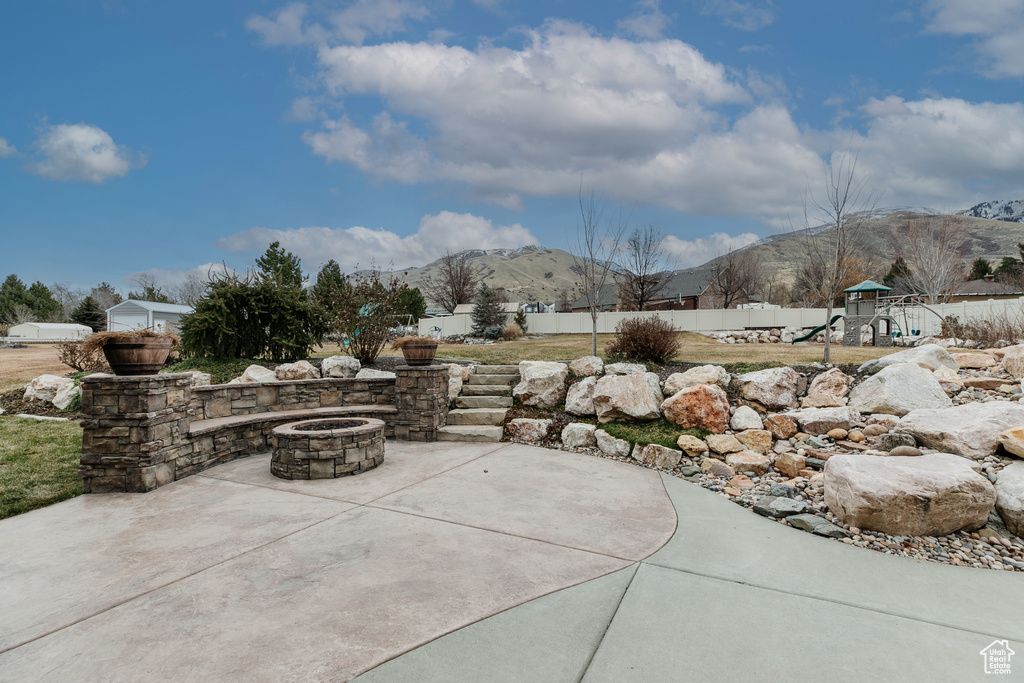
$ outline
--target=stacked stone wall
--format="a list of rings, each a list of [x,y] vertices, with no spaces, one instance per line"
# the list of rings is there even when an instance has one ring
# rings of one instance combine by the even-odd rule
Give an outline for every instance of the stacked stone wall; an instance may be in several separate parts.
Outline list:
[[[395,388],[398,413],[395,426],[395,434],[398,439],[413,441],[436,441],[438,428],[445,425],[448,411],[448,385],[449,371],[446,366],[399,366],[396,370],[396,381]]]

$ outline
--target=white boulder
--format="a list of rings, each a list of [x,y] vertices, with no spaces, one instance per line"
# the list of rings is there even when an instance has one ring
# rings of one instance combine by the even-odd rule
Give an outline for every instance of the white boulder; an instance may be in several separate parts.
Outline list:
[[[740,387],[742,397],[748,400],[759,404],[769,410],[778,410],[796,406],[801,383],[804,378],[790,367],[780,367],[747,373],[737,377],[736,381]]]
[[[584,356],[569,363],[569,369],[574,375],[582,377],[601,375],[604,368],[604,364],[602,359],[596,356]]]
[[[506,430],[510,438],[529,443],[537,443],[547,436],[547,435],[553,420],[545,419],[516,418],[508,422],[506,426]]]
[[[614,363],[603,366],[605,374],[618,375],[624,375],[642,373],[646,373],[647,371],[646,366],[640,364],[630,363]]]
[[[570,423],[562,431],[561,436],[562,444],[568,448],[594,447],[598,444],[595,436],[596,426],[591,424],[581,423]]]
[[[728,388],[730,381],[730,376],[722,367],[715,365],[704,365],[679,373],[673,373],[665,380],[664,393],[668,396],[674,395],[685,388],[702,384],[717,384],[723,388]]]
[[[564,363],[544,361],[521,361],[519,365],[521,380],[513,390],[513,396],[525,405],[543,408],[551,408],[556,406],[566,398],[566,379],[568,375],[568,367]]]
[[[784,416],[793,420],[799,425],[800,429],[808,434],[815,435],[827,434],[831,429],[843,429],[848,431],[860,423],[861,416],[859,411],[851,407],[836,407],[834,408],[809,408],[785,413]]]
[[[274,371],[277,379],[282,381],[295,380],[299,380],[320,379],[320,373],[315,366],[305,360],[301,360],[293,363],[286,363],[278,366]]]
[[[241,376],[232,380],[228,383],[247,383],[270,382],[278,381],[275,371],[269,369],[262,366],[253,364],[247,367]]]
[[[371,368],[362,368],[355,374],[355,379],[396,379],[396,373],[388,371],[384,371]]]
[[[807,392],[808,396],[817,395],[827,395],[837,397],[841,397],[846,396],[849,392],[852,378],[844,373],[838,368],[833,368],[818,375],[811,383]]]
[[[752,429],[759,430],[763,428],[763,421],[759,414],[754,410],[748,406],[739,406],[731,417],[730,426],[734,431],[742,431]]]
[[[898,363],[921,364],[928,365],[933,370],[943,367],[948,367],[953,370],[958,370],[959,366],[946,350],[936,344],[926,344],[921,346],[911,348],[868,361],[860,366],[858,372],[865,374],[875,374],[884,368]]]
[[[1015,461],[999,472],[995,487],[997,495],[996,509],[1010,532],[1019,537],[1024,537],[1024,461]]]
[[[53,405],[60,410],[66,410],[74,399],[80,395],[79,387],[73,381],[69,384],[66,384],[62,386],[52,400]]]
[[[964,388],[964,382],[956,371],[944,366],[935,370],[933,375],[938,382],[940,386],[947,395],[952,395],[957,393]]]
[[[52,402],[60,390],[69,385],[74,386],[74,380],[67,378],[53,375],[45,374],[37,377],[32,380],[26,385],[23,400],[28,401],[37,401]]]
[[[627,457],[630,453],[630,445],[628,441],[614,437],[601,429],[595,429],[595,436],[598,449],[604,454],[620,457]]]
[[[976,458],[983,458],[994,453],[997,446],[999,434],[1014,427],[1024,425],[1024,404],[992,401],[985,403],[971,403],[939,409],[920,409],[911,411],[902,418],[896,427],[896,431],[913,435],[920,445],[940,451]]]
[[[566,412],[575,415],[583,416],[588,415],[596,415],[593,399],[594,390],[598,381],[596,376],[588,376],[581,380],[571,385],[567,392],[565,406]]]
[[[668,448],[657,444],[638,444],[633,448],[632,457],[637,461],[657,467],[666,468],[671,468],[676,466],[680,461],[682,456],[682,452],[677,450]]]
[[[331,356],[323,360],[321,364],[322,373],[324,377],[339,378],[354,378],[361,368],[360,360],[350,356]]]
[[[607,375],[597,380],[593,395],[593,402],[600,423],[623,419],[628,420],[651,420],[660,417],[660,403],[648,384],[645,373],[635,373],[622,375]]]
[[[886,367],[854,388],[850,395],[850,407],[865,413],[887,413],[899,416],[905,415],[914,409],[943,408],[951,405],[951,401],[931,371],[914,364],[902,363]]]

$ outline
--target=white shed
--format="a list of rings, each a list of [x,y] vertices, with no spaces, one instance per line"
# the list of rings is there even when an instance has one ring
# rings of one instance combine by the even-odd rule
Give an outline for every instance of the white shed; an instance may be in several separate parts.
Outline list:
[[[169,329],[178,330],[181,317],[192,313],[194,309],[190,306],[135,300],[127,300],[106,310],[108,331],[119,331],[148,329],[161,332]]]
[[[76,340],[83,339],[92,333],[92,329],[88,326],[72,323],[49,323],[29,322],[12,326],[8,333],[10,338],[34,339],[39,340]]]

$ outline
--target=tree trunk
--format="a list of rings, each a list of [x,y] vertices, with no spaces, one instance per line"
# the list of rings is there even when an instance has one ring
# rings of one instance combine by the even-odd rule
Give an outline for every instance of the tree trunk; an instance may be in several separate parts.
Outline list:
[[[823,363],[827,365],[830,361],[831,331],[831,322],[833,307],[833,302],[830,297],[826,305],[826,312],[825,335],[826,333],[823,359]]]
[[[597,317],[592,315],[592,355],[595,356],[597,355]]]

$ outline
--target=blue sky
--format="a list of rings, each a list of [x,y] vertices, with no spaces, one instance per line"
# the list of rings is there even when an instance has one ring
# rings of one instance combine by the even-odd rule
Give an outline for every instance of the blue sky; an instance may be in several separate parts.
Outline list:
[[[665,233],[680,266],[693,265],[764,235],[802,225],[802,197],[820,179],[822,159],[858,148],[860,171],[883,197],[880,205],[958,209],[983,200],[1024,198],[1024,0],[837,1],[691,0],[624,2],[449,0],[169,3],[140,0],[0,4],[0,274],[87,287],[104,279],[127,290],[133,273],[148,272],[172,286],[189,270],[216,262],[243,269],[275,238],[300,255],[309,272],[333,256],[347,269],[371,264],[422,265],[447,249],[513,247],[533,243],[565,249],[572,237],[581,182],[610,204],[630,208],[633,225],[652,223]]]

